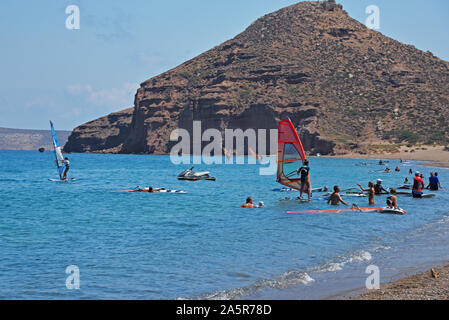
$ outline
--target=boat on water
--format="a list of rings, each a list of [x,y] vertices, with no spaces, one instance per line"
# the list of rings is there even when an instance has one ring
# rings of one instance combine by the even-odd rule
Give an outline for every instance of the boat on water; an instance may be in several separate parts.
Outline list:
[[[186,180],[190,181],[205,180],[214,181],[217,179],[214,177],[210,176],[210,172],[206,171],[202,172],[195,172],[193,171],[194,167],[189,168],[191,169],[187,169],[182,172],[177,176],[178,180]]]

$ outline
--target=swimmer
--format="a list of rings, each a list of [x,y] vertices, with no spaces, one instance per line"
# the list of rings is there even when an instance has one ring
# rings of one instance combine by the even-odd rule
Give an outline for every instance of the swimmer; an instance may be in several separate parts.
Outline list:
[[[333,205],[339,205],[339,203],[343,203],[343,204],[348,206],[349,204],[344,201],[339,193],[340,191],[340,187],[338,186],[334,186],[334,191],[329,198],[327,202],[328,204],[330,203]]]
[[[255,208],[254,204],[253,203],[253,199],[250,197],[249,196],[246,200],[246,203],[242,205],[241,204],[241,208]]]

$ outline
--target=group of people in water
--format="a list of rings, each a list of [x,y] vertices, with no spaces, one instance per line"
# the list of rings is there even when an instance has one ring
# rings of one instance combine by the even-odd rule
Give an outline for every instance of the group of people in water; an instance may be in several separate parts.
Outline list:
[[[428,186],[424,187],[425,183],[424,182],[424,177],[423,173],[415,172],[415,176],[413,180],[413,189],[418,190],[427,189],[433,191],[437,191],[442,188],[441,185],[438,175],[438,172],[431,172],[430,174]],[[404,182],[404,186],[405,185],[411,184],[410,183],[407,177]],[[410,168],[409,174],[413,174],[413,172]]]
[[[392,187],[388,193],[381,185],[381,183],[374,184],[373,182],[369,182],[367,189],[363,188],[360,184],[357,184],[361,190],[368,193],[369,204],[374,206],[375,202],[374,197],[376,196],[374,195],[389,194],[391,195],[387,199],[386,203],[388,208],[395,209],[399,209],[398,202],[396,194],[396,189]],[[340,194],[341,190],[339,186],[334,186],[334,192],[330,196],[327,202],[328,204],[337,205],[341,203],[348,206],[350,205],[347,202],[343,200]]]
[[[376,184],[370,181],[368,184],[368,188],[364,188],[361,184],[357,183],[357,185],[363,193],[367,193],[369,205],[375,205],[375,195],[389,195],[386,200],[387,208],[399,210],[396,188],[385,189],[382,184],[383,180],[378,178]],[[410,185],[412,192],[412,196],[415,198],[422,198],[423,194],[423,189],[428,189],[434,191],[441,189],[441,185],[438,176],[438,172],[430,172],[429,185],[425,186],[423,174],[417,171],[416,170],[412,185],[406,177],[404,184],[405,186]],[[302,167],[296,171],[300,179],[301,186],[299,199],[301,200],[306,189],[310,201],[312,197],[309,176],[310,171],[309,162],[305,160]],[[327,203],[335,206],[341,204],[349,206],[347,202],[342,199],[340,187],[337,185],[333,187],[334,192],[329,197]],[[247,208],[255,208],[264,207],[263,202],[260,202],[259,205],[254,205],[252,197],[248,197],[245,204],[240,207]],[[395,171],[400,172],[399,166],[396,166]],[[383,165],[384,163],[381,159],[378,164]],[[385,172],[390,172],[390,168],[386,168]],[[413,174],[413,170],[409,169],[409,174]]]

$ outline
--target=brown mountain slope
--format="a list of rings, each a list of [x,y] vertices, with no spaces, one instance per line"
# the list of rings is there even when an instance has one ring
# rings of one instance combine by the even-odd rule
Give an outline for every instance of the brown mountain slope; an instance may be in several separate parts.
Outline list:
[[[174,128],[191,128],[193,120],[202,120],[203,130],[207,128],[276,128],[278,120],[290,117],[299,128],[306,150],[326,154],[345,149],[362,149],[371,144],[380,144],[382,140],[415,142],[419,141],[445,143],[449,135],[449,63],[438,59],[429,52],[425,53],[412,46],[402,44],[366,27],[350,17],[341,7],[330,2],[301,2],[262,17],[249,26],[245,31],[234,38],[169,71],[142,83],[135,96],[135,105],[129,127],[121,130],[118,136],[116,125],[101,118],[77,128],[65,147],[65,151],[87,151],[133,153],[164,153],[170,150],[169,135]],[[110,137],[109,130],[115,131],[113,145],[107,141]]]

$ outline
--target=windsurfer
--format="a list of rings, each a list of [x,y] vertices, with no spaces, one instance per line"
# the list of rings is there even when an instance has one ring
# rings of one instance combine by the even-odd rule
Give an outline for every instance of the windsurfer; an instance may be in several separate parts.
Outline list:
[[[66,180],[67,178],[67,174],[70,168],[70,162],[68,158],[69,157],[65,157],[65,159],[63,161],[63,165],[65,165],[65,169],[63,174],[63,178],[61,179]]]
[[[309,175],[310,169],[308,160],[304,160],[303,165],[302,167],[297,170],[297,174],[300,175],[301,182],[300,193],[300,199],[302,199],[303,192],[307,192],[309,200],[310,198],[311,200],[311,190],[309,180]]]

